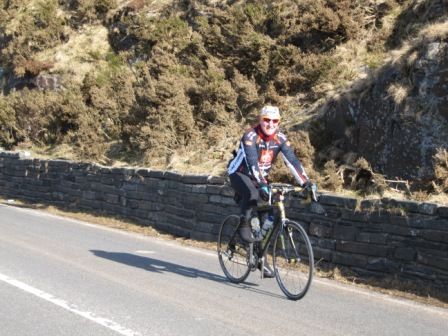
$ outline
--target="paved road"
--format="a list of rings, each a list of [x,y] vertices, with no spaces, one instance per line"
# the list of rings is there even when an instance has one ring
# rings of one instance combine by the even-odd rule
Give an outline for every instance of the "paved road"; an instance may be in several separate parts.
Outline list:
[[[95,336],[110,335],[329,335],[446,335],[448,328],[448,310],[425,306],[341,285],[331,281],[316,280],[305,298],[296,302],[285,299],[274,279],[260,280],[258,273],[252,273],[245,285],[233,285],[226,281],[221,271],[215,254],[204,250],[183,247],[175,243],[118,231],[46,214],[41,212],[1,205],[0,211],[0,335],[47,335],[90,335]]]

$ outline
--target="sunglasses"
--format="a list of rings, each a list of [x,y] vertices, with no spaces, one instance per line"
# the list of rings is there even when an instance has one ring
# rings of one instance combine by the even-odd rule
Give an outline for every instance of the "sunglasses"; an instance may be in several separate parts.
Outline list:
[[[267,118],[263,118],[263,121],[266,123],[270,123],[271,121],[275,124],[278,124],[279,123],[279,119],[273,119]]]

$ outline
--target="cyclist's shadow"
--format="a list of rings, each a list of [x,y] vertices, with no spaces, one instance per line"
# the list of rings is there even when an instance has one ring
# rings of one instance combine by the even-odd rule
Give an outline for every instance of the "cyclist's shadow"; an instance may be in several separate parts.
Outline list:
[[[184,266],[161,260],[148,257],[145,257],[133,254],[121,252],[111,252],[99,250],[90,250],[95,256],[121,263],[130,266],[139,268],[156,273],[162,273],[169,272],[188,277],[195,278],[199,277],[218,282],[223,282],[227,281],[226,277],[189,267]]]
[[[254,288],[257,284],[250,283],[246,282],[241,284],[233,284],[225,277],[220,275],[173,263],[156,259],[123,252],[111,252],[99,250],[90,250],[95,256],[134,267],[157,273],[162,273],[169,272],[192,278],[196,278],[198,277],[236,287],[266,295],[282,298],[282,296],[267,292],[266,291]]]

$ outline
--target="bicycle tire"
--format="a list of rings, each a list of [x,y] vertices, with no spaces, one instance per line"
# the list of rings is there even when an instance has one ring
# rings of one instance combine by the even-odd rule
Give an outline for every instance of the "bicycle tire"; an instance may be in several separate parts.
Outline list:
[[[247,279],[250,272],[249,261],[248,263],[249,255],[249,245],[243,241],[237,231],[239,226],[240,217],[236,215],[230,215],[224,219],[221,225],[218,238],[217,249],[220,265],[224,273],[229,280],[234,283],[240,283]]]
[[[302,226],[298,223],[287,220],[284,226],[277,231],[274,242],[273,251],[273,265],[277,282],[284,294],[291,300],[298,300],[304,297],[310,287],[312,281],[314,268],[314,259],[312,247],[308,236]]]

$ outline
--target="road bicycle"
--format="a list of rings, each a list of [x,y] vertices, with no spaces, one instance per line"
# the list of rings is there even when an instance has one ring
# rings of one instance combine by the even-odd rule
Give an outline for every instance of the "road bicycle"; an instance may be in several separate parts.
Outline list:
[[[262,241],[251,243],[246,242],[240,237],[239,230],[241,222],[241,215],[230,215],[223,220],[218,237],[217,249],[221,268],[228,279],[234,283],[240,283],[246,280],[250,273],[258,269],[263,270],[264,265],[266,257],[272,258],[275,277],[280,288],[289,299],[296,300],[303,298],[309,289],[313,278],[314,263],[313,250],[308,235],[301,224],[288,219],[286,215],[284,201],[286,195],[293,192],[297,192],[300,198],[310,199],[317,204],[317,189],[315,185],[304,189],[285,184],[271,184],[269,198],[267,202],[256,207],[253,212],[253,216],[257,216],[260,222],[264,222],[269,214],[274,216],[272,228],[265,235]],[[263,279],[263,271],[260,275]]]

